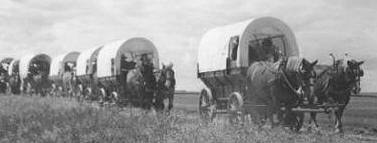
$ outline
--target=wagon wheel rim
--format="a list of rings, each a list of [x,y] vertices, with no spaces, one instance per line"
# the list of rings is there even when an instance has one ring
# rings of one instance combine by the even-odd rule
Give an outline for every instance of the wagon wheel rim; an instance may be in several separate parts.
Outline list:
[[[86,88],[84,92],[84,99],[90,100],[92,93],[92,92],[91,88]]]
[[[117,105],[115,104],[119,105],[118,93],[116,91],[112,91],[110,94],[110,101],[112,105]]]
[[[99,102],[102,103],[106,102],[105,99],[107,95],[106,96],[106,92],[104,88],[101,88],[99,94],[100,92],[100,97],[98,98],[100,98]]]
[[[214,117],[214,112],[215,108],[214,103],[212,100],[211,102],[210,95],[208,95],[207,91],[203,91],[200,96],[199,103],[199,110],[201,118],[207,120],[212,120]]]

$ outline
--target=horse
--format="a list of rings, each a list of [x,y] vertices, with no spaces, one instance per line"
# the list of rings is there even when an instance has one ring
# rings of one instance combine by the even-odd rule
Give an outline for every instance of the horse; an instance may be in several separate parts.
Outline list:
[[[49,90],[50,84],[50,83],[48,79],[48,75],[47,72],[43,71],[39,71],[37,75],[32,76],[32,80],[34,80],[30,83],[34,83],[32,85],[33,90],[34,90],[36,95],[39,95],[43,97],[46,95],[48,88]]]
[[[169,112],[173,107],[174,98],[175,86],[176,83],[175,78],[174,71],[172,68],[172,66],[174,65],[170,64],[167,66],[163,65],[162,69],[156,72],[155,77],[156,75],[157,87],[157,93],[155,99],[155,107],[159,110],[163,110],[165,107],[164,103],[164,99],[168,98],[169,102],[168,107]]]
[[[13,75],[10,75],[9,80],[10,89],[12,94],[20,94],[20,91],[21,81],[19,76],[18,73],[14,73]]]
[[[255,62],[247,69],[247,86],[245,100],[245,105],[251,105],[256,108],[245,108],[245,114],[257,115],[255,117],[257,124],[261,125],[260,119],[264,118],[269,119],[271,123],[271,128],[275,124],[273,120],[273,114],[277,113],[279,118],[279,122],[294,128],[297,130],[301,128],[303,121],[303,114],[297,114],[292,112],[292,108],[296,107],[301,103],[305,96],[312,96],[315,73],[313,69],[314,65],[316,65],[318,61],[311,62],[303,58],[296,57],[292,57],[281,58],[280,60],[274,63],[266,61],[261,61]],[[263,106],[264,111],[261,111],[258,107]],[[282,107],[286,109],[283,112],[281,109]]]
[[[140,103],[144,102],[143,101],[143,96],[145,88],[145,86],[144,82],[145,82],[144,78],[142,74],[142,67],[139,65],[136,66],[136,67],[128,72],[126,78],[126,90],[128,94],[128,99],[130,99],[132,104],[135,106],[139,106],[141,105],[136,103]],[[139,102],[135,103],[135,102],[132,101],[136,99]]]
[[[354,89],[361,88],[357,85],[363,75],[363,71],[360,67],[365,61],[360,61],[353,60],[347,61],[347,63],[343,60],[336,60],[336,62],[334,58],[334,62],[332,66],[328,65],[323,65],[314,67],[317,69],[318,75],[317,80],[314,87],[314,95],[315,99],[311,102],[318,104],[338,104],[341,106],[334,112],[335,116],[335,133],[343,133],[342,124],[342,119],[343,113],[350,100],[350,97]],[[316,120],[316,113],[311,113],[310,116],[309,124],[314,123],[314,127],[318,129],[318,124]]]
[[[63,90],[67,97],[71,97],[73,96],[73,92],[75,91],[73,91],[74,87],[73,84],[74,76],[73,72],[64,72],[62,76],[63,86]]]

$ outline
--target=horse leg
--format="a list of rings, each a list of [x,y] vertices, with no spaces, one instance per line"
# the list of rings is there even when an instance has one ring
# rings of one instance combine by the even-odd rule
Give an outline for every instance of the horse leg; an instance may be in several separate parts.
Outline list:
[[[345,106],[342,106],[339,110],[335,111],[335,133],[343,133],[342,124],[342,117],[344,109]]]
[[[306,113],[302,112],[300,113],[296,113],[298,123],[297,121],[297,123],[296,130],[299,131],[300,131],[300,130],[302,127],[304,122],[305,114]]]
[[[319,126],[317,120],[316,119],[316,115],[318,115],[314,112],[311,112],[310,114],[309,125],[314,126],[314,129],[317,130]]]
[[[165,107],[164,108],[164,104],[163,100],[164,102],[163,94],[160,92],[158,92],[156,97],[155,104],[155,105],[158,110],[163,110]]]
[[[168,97],[169,99],[169,103],[168,107],[169,111],[173,108],[174,96],[174,91],[173,93],[169,93]]]
[[[345,108],[348,104],[350,100],[350,95],[345,95],[341,100],[343,101],[344,105],[340,106],[338,110],[335,111],[336,120],[334,121],[336,121],[335,128],[336,128],[335,132],[338,133],[343,133],[342,122],[342,118]]]

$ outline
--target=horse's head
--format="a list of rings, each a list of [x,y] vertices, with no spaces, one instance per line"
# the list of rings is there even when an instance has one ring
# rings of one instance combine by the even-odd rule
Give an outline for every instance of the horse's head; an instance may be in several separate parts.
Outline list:
[[[294,91],[297,94],[303,94],[307,97],[312,96],[314,93],[314,83],[316,78],[316,74],[314,70],[314,66],[316,65],[318,61],[311,62],[305,59],[297,57],[287,57],[289,58],[284,58],[282,62],[281,62],[284,68],[284,80],[290,89]]]
[[[306,96],[307,97],[313,97],[314,91],[314,86],[316,77],[316,73],[314,69],[314,67],[318,62],[318,60],[316,60],[313,62],[311,62],[305,59],[302,59],[302,63],[299,69],[298,70],[299,76],[302,82],[301,83],[303,84],[301,84],[304,91],[304,93]]]
[[[359,61],[361,62],[354,60],[349,60],[348,62],[347,60],[347,65],[345,69],[345,77],[350,85],[352,90],[352,92],[357,93],[359,92],[361,88],[360,87],[360,78],[364,75],[364,71],[362,70],[360,66],[365,62],[363,61]]]
[[[161,70],[157,72],[156,73],[156,77],[157,83],[164,86],[164,88],[171,89],[169,88],[174,88],[175,84],[175,80],[174,71],[172,67],[174,65],[170,64],[168,65],[163,65]]]

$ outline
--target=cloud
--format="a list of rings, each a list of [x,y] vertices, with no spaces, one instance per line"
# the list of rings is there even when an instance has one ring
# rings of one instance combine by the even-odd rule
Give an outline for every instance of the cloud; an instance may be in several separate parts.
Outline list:
[[[208,30],[217,26],[228,24],[258,16],[272,16],[282,19],[291,27],[296,35],[297,41],[301,49],[301,54],[310,59],[318,59],[323,63],[329,63],[328,53],[333,52],[340,55],[347,51],[354,57],[367,61],[364,66],[366,70],[366,76],[362,82],[363,90],[368,91],[374,90],[376,85],[375,81],[377,76],[376,67],[377,60],[373,54],[377,52],[375,36],[377,38],[377,9],[377,2],[373,0],[358,1],[350,0],[336,0],[332,1],[322,0],[284,0],[255,0],[251,1],[241,0],[228,1],[224,0],[209,1],[197,0],[184,0],[180,1],[170,0],[129,0],[125,1],[107,0],[99,0],[95,1],[89,0],[67,0],[63,1],[53,0],[4,0],[0,6],[0,51],[4,51],[0,57],[10,56],[19,58],[31,52],[45,52],[52,56],[75,50],[80,51],[105,44],[114,40],[128,38],[135,36],[143,36],[152,40],[159,50],[161,61],[174,61],[179,89],[196,90],[203,86],[196,76],[196,70],[197,48],[202,35]]]

